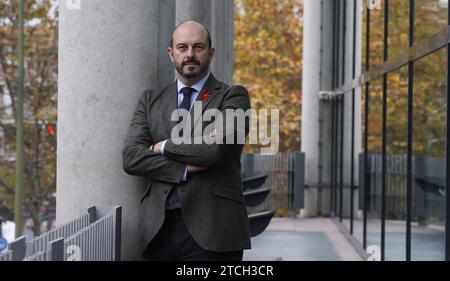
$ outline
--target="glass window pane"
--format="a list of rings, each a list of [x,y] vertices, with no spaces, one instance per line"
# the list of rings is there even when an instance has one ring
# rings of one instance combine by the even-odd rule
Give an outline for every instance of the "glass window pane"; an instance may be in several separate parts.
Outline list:
[[[336,133],[337,140],[336,145],[337,143],[336,172],[336,192],[337,196],[336,207],[337,205],[336,213],[338,217],[341,217],[342,210],[341,207],[342,193],[341,195],[342,177],[343,173],[342,172],[342,166],[343,152],[342,148],[343,142],[342,136],[343,137],[342,131],[343,127],[342,128],[343,114],[343,99],[341,95],[336,101],[337,107],[337,116],[336,120],[337,126],[337,135]]]
[[[389,58],[395,57],[401,52],[405,50],[409,47],[409,0],[390,0],[389,3],[389,12],[388,33],[388,54]],[[380,26],[379,29],[382,30],[384,26]]]
[[[424,39],[443,29],[443,28],[447,26],[448,8],[448,0],[415,0],[415,30],[414,38],[415,36],[415,41]]]
[[[393,260],[400,261],[406,259],[406,201],[407,171],[406,167],[407,155],[407,133],[408,79],[408,67],[406,66],[398,70],[388,74],[387,81],[387,101],[386,136],[386,197],[385,201],[386,211],[385,234],[385,260]]]
[[[369,53],[370,55],[370,59],[369,66],[371,67],[375,65],[379,64],[383,62],[383,48],[384,28],[383,30],[384,22],[384,8],[380,9],[370,9],[370,41],[369,45],[370,49]],[[384,0],[381,0],[381,7],[384,7]]]
[[[445,66],[446,56],[446,50],[442,49],[418,61],[414,65],[413,138],[413,169],[412,236],[411,248],[412,260],[443,260],[445,256],[444,250],[445,224],[445,147],[446,139],[445,135],[446,119],[446,71]]]
[[[348,229],[350,229],[350,212],[351,208],[350,204],[351,200],[351,180],[351,153],[352,145],[351,141],[352,125],[352,91],[344,93],[344,117],[343,115],[344,123],[343,148],[343,208],[342,214],[344,226]],[[354,165],[358,163],[356,162]]]
[[[366,189],[368,193],[367,220],[367,246],[375,245],[380,246],[381,236],[381,177],[382,127],[382,78],[378,78],[370,84],[369,90],[369,95],[368,130],[368,171],[369,183]]]
[[[355,153],[358,152],[355,156],[355,184],[359,185],[354,196],[357,211],[355,212],[353,222],[353,231],[355,238],[363,245],[363,216],[364,204],[363,200],[364,172],[364,157],[365,133],[365,129],[366,125],[365,120],[365,105],[366,97],[365,99],[366,88],[365,84],[356,89],[355,98]]]

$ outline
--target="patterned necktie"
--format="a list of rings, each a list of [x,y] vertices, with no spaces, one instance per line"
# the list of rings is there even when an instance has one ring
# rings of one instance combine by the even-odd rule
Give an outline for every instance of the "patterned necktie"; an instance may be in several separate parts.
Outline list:
[[[175,185],[171,190],[166,200],[166,209],[172,209],[179,208],[181,207],[177,190],[177,186]],[[190,108],[191,102],[190,102],[192,94],[197,91],[194,89],[189,87],[185,87],[180,90],[183,95],[183,99],[181,103],[178,108],[180,109],[183,108],[187,110],[188,111],[190,111]],[[180,136],[183,136],[183,131],[181,128],[180,132]]]
[[[192,94],[197,91],[193,88],[189,87],[184,87],[180,90],[183,95],[183,99],[180,105],[179,104],[179,108],[183,108],[189,111],[190,109],[190,102]]]
[[[190,111],[191,101],[191,97],[194,92],[196,92],[197,91],[193,88],[189,87],[184,87],[180,90],[183,95],[183,99],[181,103],[178,108],[180,109],[183,108],[187,110],[188,111]],[[183,129],[181,129],[180,132],[180,136],[183,136]]]

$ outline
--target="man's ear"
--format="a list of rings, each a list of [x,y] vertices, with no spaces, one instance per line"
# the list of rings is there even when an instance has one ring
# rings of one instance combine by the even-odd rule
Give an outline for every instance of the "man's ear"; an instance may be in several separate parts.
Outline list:
[[[170,47],[168,47],[167,51],[168,55],[172,62],[174,62],[173,53],[173,49]]]
[[[215,52],[215,47],[214,49],[213,47],[209,49],[210,55],[210,59],[209,57],[210,62],[211,62],[214,56]]]

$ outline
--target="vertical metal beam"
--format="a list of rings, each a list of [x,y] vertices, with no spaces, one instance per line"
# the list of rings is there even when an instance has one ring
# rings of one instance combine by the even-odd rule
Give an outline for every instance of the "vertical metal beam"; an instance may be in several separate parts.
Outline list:
[[[350,175],[350,234],[353,234],[353,220],[354,214],[353,210],[354,206],[354,151],[355,124],[355,87],[352,90],[352,106],[351,111],[352,109],[351,139],[351,152]],[[353,3],[353,24],[352,47],[352,80],[356,79],[355,78],[356,58],[356,8],[357,2],[354,0]]]
[[[365,85],[365,129],[364,136],[365,134],[364,143],[364,172],[365,170],[364,179],[364,187],[363,216],[363,248],[366,249],[367,245],[367,219],[368,197],[369,199],[368,189],[370,181],[368,174],[368,127],[369,95],[369,82],[366,82]],[[368,71],[369,69],[370,58],[369,54],[370,48],[370,9],[366,8],[366,14],[367,12],[366,21],[366,57],[365,70]]]
[[[446,206],[445,227],[445,260],[450,262],[450,192],[448,192],[450,189],[450,138],[450,84],[449,86],[450,78],[450,43],[448,42],[447,47],[446,78],[446,101],[447,105],[446,110],[446,156],[446,197],[445,202]],[[450,9],[448,9],[448,25],[450,25]]]
[[[346,11],[347,7],[347,0],[344,0],[343,11],[343,40],[342,63],[342,85],[346,84],[345,83],[345,61],[346,55],[345,57],[346,47],[345,48],[346,41],[346,31],[347,27],[346,22],[347,15]]]
[[[339,114],[338,107],[338,100],[336,96],[333,101],[334,105],[334,117],[333,115],[334,130],[333,134],[334,138],[334,161],[333,166],[335,167],[334,170],[333,180],[334,182],[334,214],[338,216],[337,202],[338,202],[337,198],[338,188],[337,181],[338,183],[338,142],[339,138],[338,131],[338,118]],[[338,83],[338,80],[335,81]]]
[[[332,82],[331,89],[334,89],[336,84],[336,73],[335,69],[336,65],[336,50],[337,34],[336,27],[337,29],[336,22],[336,5],[337,1],[333,1],[333,38],[332,61]],[[333,167],[330,168],[333,169]]]
[[[19,0],[19,31],[18,54],[18,94],[16,114],[16,152],[15,175],[16,184],[15,189],[15,230],[15,236],[16,238],[22,235],[23,229],[23,219],[22,215],[24,175],[24,141],[23,114],[24,108],[24,0]]]
[[[331,162],[330,166],[331,170],[330,177],[331,175],[330,182],[330,210],[331,216],[335,216],[334,201],[334,192],[335,188],[334,181],[334,173],[335,169],[334,162],[334,141],[335,137],[334,132],[334,118],[335,106],[334,99],[330,99],[331,105],[331,153],[330,162]]]
[[[339,199],[339,210],[340,222],[342,222],[343,218],[343,166],[343,154],[344,140],[343,142],[344,137],[343,132],[344,134],[344,94],[343,94],[340,99],[340,115],[341,119],[340,126],[340,165],[339,163],[340,169],[340,174]]]
[[[336,11],[337,15],[337,19],[335,23],[336,27],[336,45],[337,43],[336,52],[336,69],[334,70],[335,72],[336,77],[335,82],[334,89],[338,88],[339,82],[339,66],[340,58],[339,60],[340,52],[340,10],[341,4],[340,6],[340,1],[336,1],[337,8]]]
[[[407,145],[407,192],[406,196],[407,204],[406,212],[407,216],[406,225],[406,260],[409,261],[411,260],[411,227],[412,205],[412,149],[413,127],[413,80],[414,74],[413,70],[414,64],[411,60],[408,65],[408,122]],[[409,47],[412,47],[414,43],[414,0],[410,0],[409,13]]]
[[[387,102],[387,76],[386,72],[383,76],[383,90],[382,102],[383,106],[382,121],[382,168],[381,201],[382,199],[381,206],[381,260],[384,261],[385,259],[385,231],[386,209],[385,203],[386,199],[386,137],[387,125],[386,127]],[[388,27],[389,1],[385,0],[384,4],[384,27],[383,50],[383,57],[384,61],[388,61]]]

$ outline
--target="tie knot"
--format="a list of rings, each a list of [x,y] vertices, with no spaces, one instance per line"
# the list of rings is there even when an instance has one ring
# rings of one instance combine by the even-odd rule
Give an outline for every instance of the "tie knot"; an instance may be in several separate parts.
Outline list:
[[[189,97],[195,92],[197,91],[193,88],[189,87],[184,87],[181,89],[181,93],[182,92],[184,96],[188,96]]]

